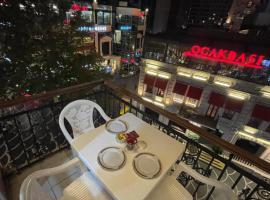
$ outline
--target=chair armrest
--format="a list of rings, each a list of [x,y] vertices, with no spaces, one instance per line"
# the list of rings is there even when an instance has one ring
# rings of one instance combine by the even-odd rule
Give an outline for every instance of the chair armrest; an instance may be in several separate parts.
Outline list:
[[[53,176],[60,173],[64,172],[73,167],[77,165],[79,166],[81,162],[78,158],[73,158],[73,159],[59,166],[51,168],[40,170],[39,170],[35,172],[30,175],[29,176],[29,177],[37,179],[43,177],[49,176]]]
[[[23,182],[20,188],[20,199],[23,200],[28,200],[28,196],[31,194],[28,194],[29,190],[30,187],[34,185],[36,188],[37,191],[40,187],[37,183],[37,179],[42,178],[40,177],[52,176],[63,172],[77,165],[80,165],[81,163],[81,162],[78,158],[74,158],[66,163],[56,167],[47,169],[39,170],[29,175]]]

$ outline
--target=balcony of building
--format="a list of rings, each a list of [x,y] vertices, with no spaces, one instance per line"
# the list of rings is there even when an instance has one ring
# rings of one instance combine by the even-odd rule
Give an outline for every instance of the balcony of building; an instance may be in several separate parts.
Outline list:
[[[22,182],[27,175],[37,170],[47,168],[54,167],[66,162],[74,157],[67,142],[60,129],[58,123],[58,118],[61,111],[69,102],[79,99],[88,99],[99,104],[109,117],[114,118],[129,112],[173,138],[180,143],[185,144],[185,150],[182,156],[178,159],[177,163],[183,162],[190,166],[205,177],[210,177],[226,184],[239,196],[243,199],[268,199],[270,194],[269,174],[270,168],[270,164],[232,144],[221,139],[217,136],[177,115],[169,112],[158,106],[144,100],[133,91],[129,91],[113,82],[106,82],[100,81],[83,84],[48,92],[44,94],[21,98],[11,101],[1,102],[0,135],[0,145],[1,149],[0,160],[1,171],[4,183],[9,199],[14,200],[19,198],[19,189]],[[194,180],[189,176],[181,173],[177,179],[180,185],[181,184],[190,192],[195,199],[216,199],[217,191],[215,188]],[[72,169],[66,174],[42,182],[43,188],[47,190],[52,199],[58,199],[61,195],[61,188],[65,187],[73,180],[80,175],[77,169]],[[158,119],[150,112],[140,109],[144,107],[163,116],[163,120]],[[195,137],[184,134],[182,130],[183,128],[190,131]],[[3,194],[4,186],[0,184],[0,195]],[[102,124],[97,116],[95,126]],[[169,121],[172,123],[164,123],[164,121]]]

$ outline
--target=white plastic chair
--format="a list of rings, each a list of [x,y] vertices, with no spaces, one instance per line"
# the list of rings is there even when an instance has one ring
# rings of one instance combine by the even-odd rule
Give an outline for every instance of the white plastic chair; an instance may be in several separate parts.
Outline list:
[[[187,165],[182,162],[179,163],[179,164],[175,166],[175,170],[172,176],[167,175],[162,181],[155,189],[150,195],[147,200],[164,200],[162,199],[171,200],[192,200],[193,198],[191,194],[186,190],[186,188],[181,185],[176,179],[182,171],[183,172],[184,172],[191,176],[195,179],[210,186],[214,186],[217,191],[216,196],[215,194],[215,199],[220,200],[237,200],[237,197],[229,186],[219,181],[204,176],[200,174]]]
[[[39,184],[38,179],[53,176],[62,173],[66,172],[72,168],[78,166],[83,170],[81,167],[83,165],[78,158],[75,158],[60,166],[48,169],[42,170],[37,171],[29,175],[23,182],[20,189],[20,200],[52,200],[50,196],[48,195],[48,191],[44,191],[41,185]],[[86,171],[78,178],[66,187],[63,191],[63,195],[59,200],[114,200],[103,188],[97,180],[92,176],[90,172]]]
[[[70,144],[71,144],[74,139],[80,135],[84,133],[86,133],[95,128],[94,125],[93,116],[94,108],[98,111],[105,121],[111,120],[110,119],[105,113],[101,107],[96,103],[88,100],[77,100],[72,102],[65,106],[63,110],[61,112],[59,118],[59,125],[65,137]],[[64,123],[64,118],[68,121],[71,126],[73,133],[73,139],[67,130]]]

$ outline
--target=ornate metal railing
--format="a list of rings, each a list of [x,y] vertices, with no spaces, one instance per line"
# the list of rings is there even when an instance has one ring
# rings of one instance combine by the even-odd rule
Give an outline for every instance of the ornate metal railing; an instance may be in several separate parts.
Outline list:
[[[217,179],[227,184],[243,199],[270,199],[270,187],[269,180],[263,176],[239,165],[233,158],[235,156],[249,162],[254,166],[263,170],[265,174],[269,173],[269,164],[226,142],[215,136],[207,134],[202,130],[164,110],[144,101],[134,93],[128,91],[112,83],[94,82],[50,92],[36,96],[0,103],[0,108],[2,108],[2,116],[0,120],[0,163],[9,173],[13,173],[31,165],[33,163],[45,158],[50,154],[68,146],[66,141],[61,132],[58,125],[58,117],[63,107],[69,102],[80,98],[89,99],[97,102],[112,119],[127,112],[131,112],[148,123],[151,124],[180,142],[186,144],[185,152],[178,162],[184,162],[190,165],[196,170],[203,175]],[[217,191],[213,188],[196,181],[185,174],[179,175],[179,182],[185,186],[193,195],[195,199],[215,199],[215,195]],[[175,124],[193,131],[206,140],[211,144],[214,144],[222,148],[226,155],[219,155],[206,145],[203,145],[197,141],[188,137],[179,129],[175,128]],[[153,116],[145,112],[142,106],[147,107],[161,114],[165,117],[174,122],[174,126],[167,124],[161,122]]]

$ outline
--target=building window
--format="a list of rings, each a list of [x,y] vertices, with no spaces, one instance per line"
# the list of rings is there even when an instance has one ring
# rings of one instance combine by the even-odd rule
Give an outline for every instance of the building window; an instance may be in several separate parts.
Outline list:
[[[87,22],[92,23],[90,22],[94,22],[93,21],[92,11],[81,11],[81,18]]]
[[[152,95],[153,90],[153,86],[145,84],[144,85],[144,91],[147,93],[151,93]]]
[[[98,25],[103,24],[103,13],[104,12],[100,11],[98,12],[97,13],[97,24],[100,24]]]
[[[114,43],[122,44],[121,43],[121,31],[119,30],[115,30],[114,39]]]
[[[174,93],[174,97],[173,98],[174,102],[179,103],[183,103],[184,101],[184,97],[185,96]]]
[[[223,113],[222,117],[230,120],[232,119],[235,113],[235,112],[231,110],[225,109]]]
[[[193,107],[197,107],[199,101],[196,99],[192,99],[194,98],[187,97],[185,103],[187,106]]]
[[[263,121],[257,118],[251,117],[247,125],[254,128],[258,129],[258,128],[262,122]]]
[[[111,18],[111,14],[109,13],[104,13],[104,24],[110,24],[111,19],[109,18]]]
[[[111,24],[111,13],[107,12],[99,11],[97,13],[97,24],[100,25],[107,25]]]
[[[207,114],[206,114],[208,117],[215,118],[216,114],[217,114],[218,110],[219,107],[215,106],[210,104],[207,111]]]
[[[164,96],[165,91],[163,89],[159,88],[157,88],[157,92],[156,95],[161,97],[165,97]]]

